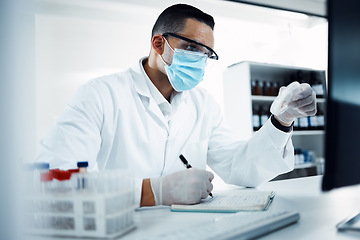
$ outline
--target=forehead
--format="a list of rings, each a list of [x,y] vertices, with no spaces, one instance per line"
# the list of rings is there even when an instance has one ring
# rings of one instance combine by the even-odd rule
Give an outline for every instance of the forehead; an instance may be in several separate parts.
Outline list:
[[[191,39],[201,43],[212,48],[214,47],[214,39],[213,30],[206,24],[193,19],[188,18],[185,23],[185,27],[183,29],[180,33],[183,36]]]

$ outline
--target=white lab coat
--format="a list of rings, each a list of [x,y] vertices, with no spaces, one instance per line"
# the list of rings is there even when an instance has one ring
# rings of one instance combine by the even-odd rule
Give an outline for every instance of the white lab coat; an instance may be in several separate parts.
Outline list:
[[[249,141],[239,141],[237,137],[225,127],[220,108],[209,94],[205,90],[198,87],[188,91],[173,94],[171,98],[171,105],[165,100],[146,75],[140,60],[136,66],[126,71],[94,79],[81,86],[64,111],[44,139],[40,142],[40,151],[36,161],[49,162],[51,168],[71,169],[76,168],[77,161],[89,161],[89,170],[118,169],[130,169],[134,172],[136,179],[136,201],[140,202],[141,185],[142,179],[166,175],[184,169],[178,155],[183,154],[194,168],[205,169],[207,163],[225,182],[233,184],[253,187],[267,181],[280,174],[292,170],[294,165],[293,148],[291,140],[291,133],[285,133],[275,128],[269,120]]]

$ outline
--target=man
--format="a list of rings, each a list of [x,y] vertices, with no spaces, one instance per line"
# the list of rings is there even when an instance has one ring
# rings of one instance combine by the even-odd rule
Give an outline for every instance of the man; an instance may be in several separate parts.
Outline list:
[[[50,162],[50,168],[75,169],[77,161],[89,161],[89,171],[120,168],[132,170],[136,178],[137,200],[140,206],[167,205],[174,203],[193,204],[208,196],[212,189],[213,174],[205,170],[207,163],[225,182],[245,186],[256,186],[271,179],[279,174],[292,170],[294,165],[293,148],[291,141],[291,126],[295,117],[313,115],[316,111],[315,94],[308,85],[298,84],[285,88],[275,102],[285,103],[288,107],[283,110],[281,104],[273,109],[274,116],[248,141],[244,142],[238,140],[232,132],[225,128],[219,107],[206,91],[195,87],[202,79],[207,60],[219,58],[214,50],[214,21],[211,16],[189,5],[178,4],[165,9],[160,15],[153,28],[151,42],[151,50],[148,58],[142,58],[137,65],[124,72],[102,77],[92,80],[80,88],[62,115],[41,143],[41,150],[38,157],[38,161]],[[179,157],[182,153],[194,168],[186,170]]]

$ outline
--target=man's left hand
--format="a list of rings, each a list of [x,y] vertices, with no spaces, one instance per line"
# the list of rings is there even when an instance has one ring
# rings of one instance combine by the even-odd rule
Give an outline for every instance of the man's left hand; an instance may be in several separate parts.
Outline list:
[[[281,88],[278,95],[271,106],[270,111],[279,122],[284,126],[290,126],[296,118],[311,116],[315,115],[317,111],[316,98],[316,94],[312,89],[309,84],[305,83],[300,84],[297,82],[293,82],[286,87]]]

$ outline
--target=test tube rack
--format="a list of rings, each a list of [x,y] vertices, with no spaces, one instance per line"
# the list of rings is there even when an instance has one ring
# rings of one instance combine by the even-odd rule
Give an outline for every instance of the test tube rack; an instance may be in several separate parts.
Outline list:
[[[29,233],[33,234],[80,237],[113,238],[126,233],[135,227],[133,215],[135,207],[134,200],[134,182],[132,176],[129,172],[122,170],[108,170],[103,172],[91,173],[77,173],[72,175],[70,180],[64,181],[57,181],[55,180],[44,183],[41,191],[27,196],[26,207],[28,211],[26,215],[28,224],[27,229]]]

